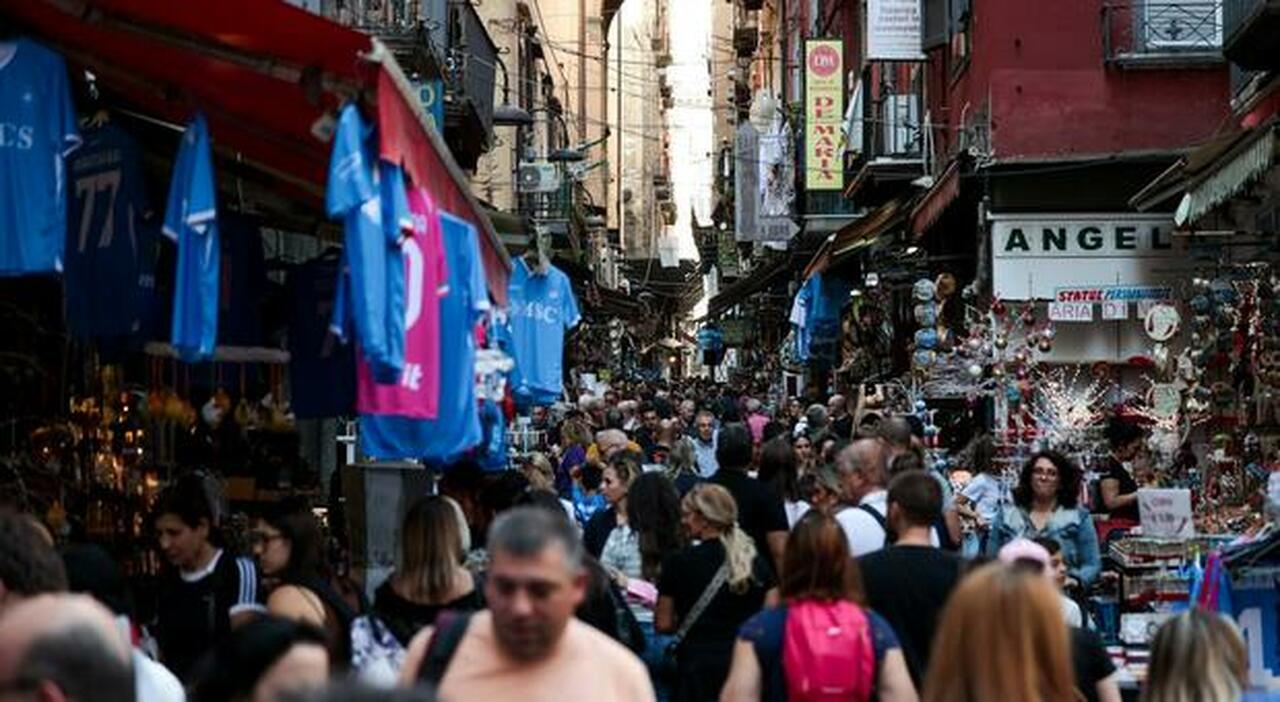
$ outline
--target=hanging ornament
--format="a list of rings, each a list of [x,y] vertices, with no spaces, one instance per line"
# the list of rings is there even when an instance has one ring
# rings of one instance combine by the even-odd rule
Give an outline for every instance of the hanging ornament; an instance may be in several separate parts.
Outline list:
[[[1029,304],[1022,313],[1020,319],[1023,325],[1029,327],[1033,326],[1035,322],[1035,316],[1033,307]]]
[[[935,349],[938,345],[939,341],[937,331],[931,327],[921,329],[917,330],[914,336],[915,344],[918,349],[931,350]]]
[[[1041,335],[1046,339],[1053,340],[1056,335],[1056,331],[1053,325],[1048,325],[1041,331]]]
[[[1020,403],[1022,399],[1022,393],[1020,387],[1016,384],[1010,384],[1005,387],[1005,396],[1007,401],[1012,404]]]
[[[1008,345],[1008,337],[1003,334],[997,334],[994,340],[994,345],[996,349],[1000,350],[1004,350]]]
[[[937,308],[934,303],[929,302],[915,305],[914,310],[914,317],[917,323],[923,326],[933,326],[937,324]]]
[[[1003,365],[997,365],[991,368],[991,373],[992,377],[998,380],[1004,378],[1006,373],[1005,369]]]
[[[1025,366],[1018,366],[1015,371],[1015,377],[1021,380],[1027,380],[1029,373]]]
[[[984,372],[983,366],[981,364],[974,362],[967,367],[967,371],[971,378],[976,379],[981,378]]]
[[[976,352],[982,348],[983,341],[981,337],[977,335],[970,335],[967,340],[966,343],[969,349]]]
[[[991,304],[991,310],[997,317],[1003,317],[1007,312],[1007,308],[1004,302],[998,298]]]
[[[1029,360],[1026,350],[1020,349],[1014,353],[1013,359],[1014,363],[1018,365],[1023,365]]]
[[[928,408],[926,403],[924,399],[919,399],[915,401],[914,406],[916,413],[922,413]]]
[[[918,279],[913,286],[913,294],[915,299],[921,303],[930,301],[934,299],[936,292],[936,287],[933,281],[926,279]]]
[[[1026,336],[1025,341],[1025,345],[1030,348],[1035,348],[1038,343],[1038,335],[1034,332],[1029,332]]]
[[[1047,354],[1052,351],[1052,340],[1046,337],[1041,339],[1037,347],[1040,352]]]
[[[970,283],[963,288],[962,293],[962,297],[967,301],[971,301],[977,298],[977,292],[976,283]]]

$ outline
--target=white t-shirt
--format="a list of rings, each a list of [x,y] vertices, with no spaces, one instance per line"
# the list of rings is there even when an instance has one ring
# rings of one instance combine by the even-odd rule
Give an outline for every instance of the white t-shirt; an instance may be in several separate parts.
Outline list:
[[[175,675],[163,665],[149,658],[141,652],[135,649],[133,653],[133,660],[135,675],[136,702],[186,702],[186,697],[184,688]]]
[[[857,558],[879,550],[886,546],[886,531],[875,518],[866,512],[862,505],[872,509],[883,518],[887,518],[888,509],[887,490],[879,489],[864,496],[857,507],[847,507],[836,513],[835,518],[844,531],[850,546],[851,555]],[[940,544],[936,530],[930,530],[931,545],[937,548]]]
[[[1084,618],[1080,606],[1073,600],[1064,594],[1060,594],[1062,611],[1065,621],[1069,627],[1082,628],[1084,625]]]
[[[812,508],[805,500],[799,500],[797,501],[785,501],[784,506],[788,521],[789,528],[794,528],[795,524]]]
[[[960,493],[973,504],[974,509],[986,524],[993,524],[1000,505],[1003,488],[998,477],[984,473],[980,473],[972,478]]]

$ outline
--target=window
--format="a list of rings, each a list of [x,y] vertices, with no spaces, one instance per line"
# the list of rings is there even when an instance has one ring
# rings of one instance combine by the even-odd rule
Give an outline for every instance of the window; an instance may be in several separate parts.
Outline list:
[[[1222,3],[1214,0],[1145,0],[1141,17],[1142,27],[1141,35],[1148,49],[1186,50],[1191,49],[1215,49],[1222,46]]]

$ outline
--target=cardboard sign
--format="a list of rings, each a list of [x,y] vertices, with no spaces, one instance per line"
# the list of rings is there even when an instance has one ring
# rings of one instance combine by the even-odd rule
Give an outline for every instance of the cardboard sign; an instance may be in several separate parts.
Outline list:
[[[1048,306],[1049,320],[1057,322],[1093,322],[1093,305],[1089,303],[1061,302],[1051,302]]]
[[[1184,538],[1196,536],[1191,504],[1191,494],[1189,489],[1155,489],[1145,488],[1138,491],[1139,514],[1143,535],[1149,537]]]

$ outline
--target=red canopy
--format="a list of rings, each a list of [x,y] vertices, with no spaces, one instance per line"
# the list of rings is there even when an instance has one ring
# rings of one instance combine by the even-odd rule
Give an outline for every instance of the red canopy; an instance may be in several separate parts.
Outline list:
[[[198,108],[206,114],[216,149],[273,176],[285,194],[322,206],[330,144],[318,137],[325,115],[334,113],[341,101],[357,96],[362,88],[386,90],[386,74],[400,75],[391,55],[378,51],[380,67],[364,60],[371,49],[370,37],[277,0],[219,0],[215,2],[175,2],[171,0],[0,0],[0,9],[65,55],[71,65],[93,70],[107,87],[144,113],[174,123],[185,123]],[[405,131],[393,143],[413,142],[420,146],[405,164],[424,186],[454,214],[474,223],[480,235],[492,297],[505,305],[509,261],[486,216],[476,204],[450,153],[422,121],[398,120]],[[407,99],[399,89],[394,100],[380,94],[378,105],[394,105]]]

